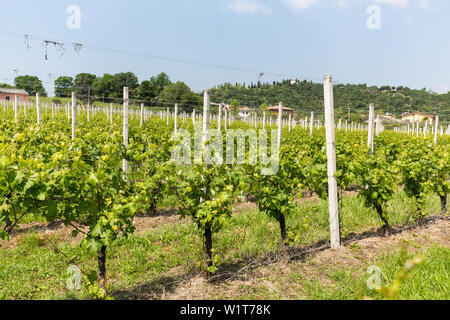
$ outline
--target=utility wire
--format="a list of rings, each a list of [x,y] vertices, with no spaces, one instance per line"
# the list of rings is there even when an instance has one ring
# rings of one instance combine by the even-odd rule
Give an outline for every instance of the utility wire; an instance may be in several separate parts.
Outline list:
[[[294,79],[296,76],[283,73],[277,73],[275,72],[258,70],[247,68],[217,64],[186,59],[175,58],[147,53],[137,52],[119,49],[73,42],[70,42],[36,36],[28,34],[22,34],[8,31],[0,30],[0,36],[10,37],[12,38],[34,40],[43,41],[46,45],[54,43],[55,47],[70,46],[74,47],[74,50],[79,52],[80,50],[85,49],[94,50],[104,52],[120,54],[136,57],[146,58],[189,65],[207,67],[225,70],[256,74],[260,75],[261,74],[274,76],[282,78],[289,78]],[[310,78],[313,80],[319,80],[317,79]]]

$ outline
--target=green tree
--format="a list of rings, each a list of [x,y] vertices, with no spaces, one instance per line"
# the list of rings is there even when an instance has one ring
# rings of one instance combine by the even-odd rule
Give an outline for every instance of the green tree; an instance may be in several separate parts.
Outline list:
[[[160,98],[160,102],[165,105],[172,105],[178,103],[179,107],[183,110],[187,112],[191,112],[194,106],[201,104],[201,100],[200,96],[193,92],[191,90],[184,82],[179,81],[169,85],[165,87],[161,94]]]
[[[86,102],[90,100],[90,96],[93,94],[92,89],[92,85],[95,79],[96,79],[96,75],[91,74],[87,73],[81,73],[76,76],[75,81],[75,90],[78,96],[80,97],[76,97]]]
[[[68,76],[61,76],[56,79],[54,83],[55,87],[55,96],[60,97],[70,97],[72,92],[74,88],[74,82],[72,77]]]
[[[24,75],[25,76],[20,76],[16,77],[14,81],[15,85],[16,88],[25,90],[26,91],[31,95],[36,95],[34,94],[38,93],[42,96],[46,96],[47,95],[45,90],[42,84],[42,81],[37,77],[36,76]]]
[[[136,96],[136,91],[133,91],[139,86],[139,82],[137,77],[131,72],[128,72],[124,73],[119,73],[114,75],[113,78],[112,87],[113,91],[111,95],[114,97],[122,97],[123,91],[123,87],[128,87],[130,91],[130,97],[132,97]]]
[[[114,95],[114,76],[110,74],[106,73],[101,77],[97,77],[94,81],[92,85],[94,94],[97,97],[106,97],[104,98],[114,97],[118,95]]]
[[[5,83],[0,83],[0,88],[9,88],[10,89],[14,87],[10,85]]]
[[[165,73],[159,73],[156,77],[152,77],[148,82],[147,80],[142,82],[139,88],[139,97],[148,100],[152,100],[160,96],[165,87],[171,84],[169,76]]]

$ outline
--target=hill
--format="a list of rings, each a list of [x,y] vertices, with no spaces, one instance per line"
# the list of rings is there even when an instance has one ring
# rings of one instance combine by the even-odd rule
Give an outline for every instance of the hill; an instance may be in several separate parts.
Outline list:
[[[335,84],[335,105],[336,115],[340,117],[348,116],[349,111],[351,120],[359,120],[367,114],[369,103],[375,103],[377,113],[391,113],[397,117],[408,110],[440,114],[442,122],[448,123],[450,119],[450,92],[446,94],[439,94],[424,90],[417,90],[406,87],[376,86],[368,86],[364,84]],[[313,111],[319,115],[323,114],[323,84],[304,81],[291,84],[290,79],[280,82],[244,85],[238,84],[233,85],[228,83],[211,88],[211,97],[213,101],[224,101],[228,103],[235,99],[242,106],[259,107],[265,103],[270,106],[282,101],[286,107],[295,109],[299,115],[306,116]]]

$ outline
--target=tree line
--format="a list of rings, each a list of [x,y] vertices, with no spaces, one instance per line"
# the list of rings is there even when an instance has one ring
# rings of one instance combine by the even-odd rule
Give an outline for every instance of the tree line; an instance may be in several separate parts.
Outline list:
[[[126,72],[114,74],[105,73],[102,77],[87,73],[79,73],[75,77],[67,76],[60,76],[54,82],[55,97],[70,97],[72,91],[77,92],[77,97],[85,103],[106,102],[117,102],[122,96],[122,87],[127,86],[130,91],[130,98],[137,103],[143,102],[148,106],[172,106],[177,102],[181,110],[189,112],[196,106],[202,106],[202,95],[193,91],[182,81],[172,82],[166,73],[161,73],[141,82],[133,72]],[[417,90],[402,86],[369,86],[365,84],[336,84],[334,88],[335,92],[335,112],[337,116],[353,121],[360,121],[367,116],[367,106],[371,103],[375,103],[377,110],[399,116],[406,111],[420,111],[440,115],[442,124],[450,122],[450,92],[446,94],[438,94],[425,89]],[[298,81],[284,80],[279,82],[264,83],[258,82],[249,84],[227,83],[219,85],[211,89],[211,99],[216,102],[224,102],[233,106],[233,110],[237,110],[239,106],[245,106],[260,108],[277,104],[281,100],[286,107],[294,108],[297,114],[307,116],[313,111],[320,115],[323,111],[323,88],[321,83],[314,83],[310,81]],[[26,75],[16,77],[14,83],[16,88],[23,89],[33,95],[39,92],[42,97],[47,95],[40,79],[35,76]],[[12,87],[6,84],[0,84],[0,87]]]
[[[161,73],[146,80],[140,82],[135,74],[131,72],[111,74],[106,73],[102,76],[98,76],[88,73],[82,73],[78,74],[74,77],[68,76],[60,76],[54,82],[54,89],[55,97],[60,98],[66,98],[70,97],[72,92],[77,93],[77,98],[86,104],[90,103],[94,104],[96,101],[116,103],[122,96],[123,87],[129,87],[130,98],[136,103],[143,103],[147,105],[163,107],[178,103],[181,110],[187,111],[191,111],[194,107],[202,104],[202,96],[192,91],[190,87],[182,81],[172,82],[166,73]],[[14,81],[14,88],[26,90],[32,97],[37,93],[46,98],[47,94],[41,80],[37,76],[25,75],[16,77]],[[13,88],[13,86],[6,84],[0,84],[0,87],[7,88]]]
[[[440,115],[442,121],[448,122],[450,118],[450,92],[446,94],[438,94],[425,89],[417,90],[402,86],[369,86],[365,84],[335,84],[334,88],[335,108],[335,114],[340,117],[347,118],[351,121],[359,121],[367,116],[368,104],[375,103],[377,110],[397,116],[408,111],[420,111]],[[216,101],[230,101],[237,100],[239,104],[255,108],[268,105],[270,106],[277,105],[279,101],[283,102],[284,106],[295,109],[297,114],[307,116],[313,111],[319,114],[323,114],[323,84],[309,81],[303,81],[292,83],[290,79],[278,82],[264,83],[259,82],[247,84],[234,83],[236,84],[227,83],[219,85],[211,90],[211,100]]]
[[[158,106],[172,105],[178,103],[183,110],[188,110],[201,103],[201,96],[191,90],[189,86],[182,81],[172,82],[166,73],[161,73],[146,80],[140,82],[135,74],[131,72],[111,74],[106,73],[102,76],[86,73],[80,73],[73,78],[69,76],[61,76],[55,80],[55,97],[69,97],[72,92],[76,92],[78,98],[87,103],[98,101],[107,102],[117,102],[117,100],[122,98],[123,87],[129,87],[130,99],[149,105]]]

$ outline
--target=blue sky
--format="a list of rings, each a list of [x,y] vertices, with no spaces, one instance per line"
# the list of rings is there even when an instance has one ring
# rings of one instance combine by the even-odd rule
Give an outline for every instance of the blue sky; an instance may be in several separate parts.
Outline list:
[[[404,85],[419,89],[426,88],[438,92],[450,91],[450,1],[446,0],[130,0],[126,1],[86,0],[14,0],[2,0],[2,6],[8,14],[3,14],[0,20],[0,82],[12,82],[15,74],[38,74],[51,94],[53,80],[60,75],[74,75],[83,71],[97,74],[133,71],[141,82],[162,71],[167,72],[173,81],[183,80],[197,92],[224,82],[257,82],[259,72],[266,72],[261,81],[270,81],[291,77],[319,82],[325,74],[332,74],[337,83],[367,83],[371,85]],[[86,47],[76,54],[70,44],[74,42],[130,52],[137,52],[169,58],[161,60],[93,49]],[[69,29],[67,7],[77,5],[82,12],[80,29]],[[66,43],[63,57],[51,45],[48,50],[48,60],[44,59],[45,49],[41,39],[59,40]],[[368,8],[374,5],[380,9],[380,29],[368,29],[367,22],[374,12],[367,13]],[[180,59],[246,69],[247,71],[215,68],[175,62],[169,59]],[[43,39],[30,38],[28,51],[25,44],[24,34],[41,37]],[[16,33],[17,37],[5,36],[4,31]]]

